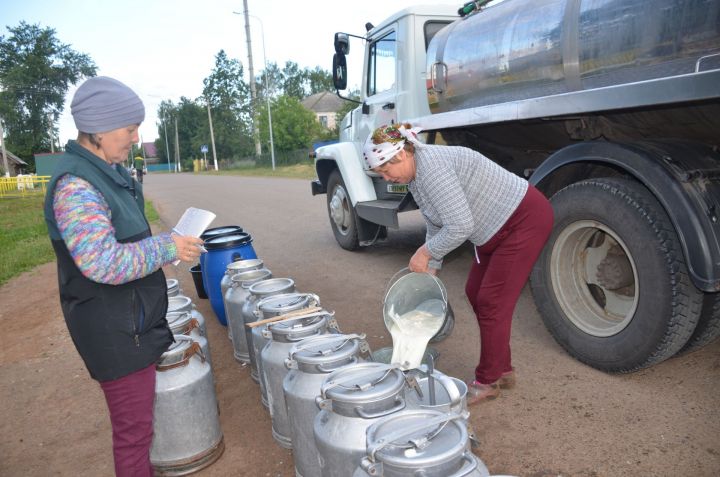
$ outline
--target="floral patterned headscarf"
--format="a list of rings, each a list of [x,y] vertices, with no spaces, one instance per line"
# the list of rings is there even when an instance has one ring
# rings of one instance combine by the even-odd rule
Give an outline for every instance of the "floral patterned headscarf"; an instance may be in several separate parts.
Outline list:
[[[416,135],[423,130],[418,127],[413,128],[408,124],[401,125],[397,124],[391,125],[384,125],[374,130],[372,134],[367,139],[363,148],[363,155],[366,165],[366,169],[373,169],[389,161],[403,149],[407,140],[416,146],[422,146]]]

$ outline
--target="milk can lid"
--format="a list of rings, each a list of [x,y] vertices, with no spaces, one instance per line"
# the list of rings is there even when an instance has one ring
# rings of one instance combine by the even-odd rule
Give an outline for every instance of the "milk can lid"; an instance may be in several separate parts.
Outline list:
[[[166,318],[168,322],[168,325],[173,333],[174,334],[182,334],[183,329],[187,326],[192,319],[192,313],[185,311],[170,311],[166,314]]]
[[[264,314],[273,315],[282,314],[308,307],[311,299],[310,295],[303,293],[284,293],[267,297],[258,302],[257,307]]]
[[[405,385],[405,377],[401,370],[388,364],[380,363],[364,362],[346,366],[333,372],[326,377],[321,388],[321,394],[334,401],[349,403],[368,403],[382,400],[399,394]]]
[[[168,298],[168,312],[183,311],[192,311],[192,300],[188,297],[181,295],[176,295]]]
[[[256,259],[251,259],[239,260],[231,262],[226,266],[226,273],[233,274],[246,271],[258,269],[262,268],[264,263],[262,259],[254,258]]]
[[[357,335],[335,334],[325,334],[307,338],[293,347],[290,351],[289,355],[290,359],[294,359],[299,362],[307,364],[321,364],[333,362],[359,355],[359,341],[360,337]]]
[[[171,278],[170,279],[166,279],[166,282],[168,291],[172,291],[175,290],[179,288],[179,282],[177,279]]]
[[[255,283],[259,281],[268,279],[272,277],[272,274],[270,270],[263,268],[258,269],[242,271],[231,276],[231,281],[234,283],[238,283],[243,286],[247,285],[248,286]]]
[[[445,413],[435,410],[415,410],[401,411],[375,423],[368,428],[366,436],[367,449],[370,460],[381,462],[387,465],[415,469],[424,469],[442,464],[451,464],[454,460],[461,466],[468,442],[467,421],[456,413]]]
[[[294,288],[294,280],[290,278],[273,278],[271,279],[265,280],[252,284],[249,289],[249,292],[254,295],[267,295],[276,293],[280,293],[293,290]]]

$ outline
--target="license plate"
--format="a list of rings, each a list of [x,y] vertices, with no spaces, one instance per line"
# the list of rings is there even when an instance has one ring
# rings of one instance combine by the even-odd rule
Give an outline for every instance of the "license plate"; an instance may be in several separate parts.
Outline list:
[[[406,184],[387,184],[387,192],[390,193],[407,193],[408,191],[408,185]]]

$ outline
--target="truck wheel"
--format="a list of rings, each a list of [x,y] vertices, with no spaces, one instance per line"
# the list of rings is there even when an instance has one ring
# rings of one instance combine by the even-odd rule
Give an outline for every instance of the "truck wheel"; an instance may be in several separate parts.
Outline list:
[[[686,354],[697,350],[717,339],[720,335],[720,293],[714,293],[712,294],[705,294],[704,298],[702,311],[696,328],[692,336],[678,354]]]
[[[691,284],[676,234],[666,213],[651,193],[639,184],[628,180],[603,178],[583,181],[569,186],[555,194],[551,200],[555,213],[554,230],[531,274],[531,288],[544,323],[559,344],[580,361],[601,370],[611,372],[630,372],[655,364],[672,356],[686,344],[697,324],[702,304],[702,294]]]
[[[340,173],[336,168],[329,176],[327,190],[327,202],[329,219],[335,237],[340,246],[347,250],[356,250],[359,246],[357,220],[357,216]]]

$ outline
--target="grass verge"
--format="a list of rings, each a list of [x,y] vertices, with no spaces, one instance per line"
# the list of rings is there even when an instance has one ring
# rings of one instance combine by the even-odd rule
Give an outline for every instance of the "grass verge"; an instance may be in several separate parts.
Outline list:
[[[273,171],[271,167],[256,167],[251,165],[247,167],[243,167],[235,169],[202,172],[203,174],[230,175],[267,177],[299,178],[297,179],[313,179],[317,177],[314,164],[296,164],[287,166],[279,166]]]
[[[0,285],[5,283],[11,278],[40,265],[54,260],[55,256],[48,235],[43,213],[43,204],[44,198],[41,194],[19,198],[8,198],[0,200]]]

